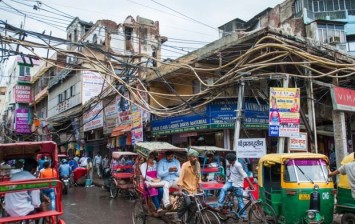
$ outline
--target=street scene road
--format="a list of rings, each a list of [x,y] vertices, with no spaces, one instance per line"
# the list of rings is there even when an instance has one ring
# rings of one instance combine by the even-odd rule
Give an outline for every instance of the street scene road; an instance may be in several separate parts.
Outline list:
[[[132,222],[131,212],[133,208],[134,201],[129,201],[121,198],[111,199],[108,192],[100,187],[92,186],[94,187],[74,187],[69,190],[69,194],[63,196],[64,215],[62,217],[65,222],[69,224],[77,224],[118,223],[131,224]]]

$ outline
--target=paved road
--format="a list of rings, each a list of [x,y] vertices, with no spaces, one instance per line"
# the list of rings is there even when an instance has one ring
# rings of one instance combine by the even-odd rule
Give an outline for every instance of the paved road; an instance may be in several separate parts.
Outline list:
[[[134,202],[119,198],[113,199],[109,198],[109,193],[103,189],[99,187],[91,187],[87,188],[83,187],[75,187],[70,189],[69,194],[63,196],[64,214],[62,218],[69,224],[81,224],[114,223],[118,223],[131,224],[132,222],[131,212],[133,208]]]
[[[63,196],[64,214],[62,218],[69,224],[86,224],[109,223],[117,223],[132,224],[131,216],[135,201],[131,201],[119,198],[111,199],[108,192],[99,187],[92,187],[88,188],[82,187],[75,187],[70,189],[69,194]],[[160,224],[164,222],[151,218],[146,222],[149,224]],[[340,217],[336,214],[334,224],[340,224]],[[226,223],[239,223],[231,220],[231,222]]]

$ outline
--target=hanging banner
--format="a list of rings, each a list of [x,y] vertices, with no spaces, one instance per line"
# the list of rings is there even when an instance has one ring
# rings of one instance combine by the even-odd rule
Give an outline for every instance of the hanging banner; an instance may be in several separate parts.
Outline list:
[[[89,109],[89,111],[85,112],[83,116],[83,120],[84,126],[83,125],[84,132],[87,131],[102,127],[103,127],[103,105],[101,100],[99,103],[97,103],[95,107]]]
[[[131,115],[129,98],[129,94],[130,93],[126,92],[123,97],[119,95],[117,97],[117,105],[118,117],[116,126],[121,125],[128,124],[131,122],[130,117]]]
[[[28,118],[29,112],[28,108],[18,108],[20,109],[16,109],[16,133],[19,134],[30,134],[31,132],[29,124],[28,125],[29,120]]]
[[[270,88],[270,98],[269,121],[269,136],[278,137],[299,137],[300,116],[299,112],[300,106],[300,88]]]
[[[247,139],[239,139],[237,143],[237,154],[238,158],[259,158],[265,155],[266,153],[266,142],[264,138],[251,138]]]
[[[140,110],[137,106],[133,105],[132,108],[132,113],[131,117],[132,123],[132,142],[133,146],[136,142],[142,142],[143,140],[143,130],[142,115],[141,108]]]

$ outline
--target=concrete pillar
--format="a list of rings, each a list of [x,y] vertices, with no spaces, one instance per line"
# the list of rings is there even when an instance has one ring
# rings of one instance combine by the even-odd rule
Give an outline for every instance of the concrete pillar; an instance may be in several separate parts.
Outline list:
[[[337,167],[339,167],[342,160],[347,153],[347,144],[346,129],[345,116],[344,112],[337,111],[333,110],[332,114],[333,122],[334,137],[335,147],[336,159]]]
[[[230,145],[230,131],[229,129],[225,129],[223,130],[224,142],[224,147],[225,149],[229,149],[231,148]]]

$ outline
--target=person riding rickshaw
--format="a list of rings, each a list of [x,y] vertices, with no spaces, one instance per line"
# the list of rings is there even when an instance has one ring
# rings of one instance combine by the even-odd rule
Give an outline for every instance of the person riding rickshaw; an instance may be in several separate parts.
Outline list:
[[[49,141],[43,142],[25,142],[5,144],[0,144],[0,161],[2,162],[0,174],[0,196],[2,201],[0,223],[8,223],[29,222],[31,219],[37,222],[41,219],[51,223],[65,223],[59,217],[63,215],[62,196],[62,184],[57,177],[53,178],[47,178],[37,179],[38,165],[37,158],[42,157],[39,155],[48,155],[51,159],[51,165],[56,172],[58,172],[58,151],[56,143]],[[52,188],[55,192],[54,207],[50,210],[49,204],[50,200],[42,190],[47,190]],[[24,165],[19,169],[17,166],[19,161]],[[16,172],[11,172],[13,168],[17,170]],[[16,165],[12,168],[12,164]],[[29,196],[23,196],[27,194]]]
[[[258,165],[258,176],[259,198],[263,201],[272,206],[276,213],[279,223],[322,223],[329,224],[333,222],[334,199],[333,183],[328,177],[328,170],[329,166],[328,159],[325,155],[321,154],[305,153],[291,153],[287,154],[268,154],[260,158]]]
[[[329,176],[340,174],[339,177],[337,186],[337,194],[336,213],[342,215],[341,224],[355,224],[355,193],[354,183],[352,187],[349,180],[349,175],[353,175],[350,178],[354,178],[355,172],[353,167],[355,166],[355,153],[351,153],[344,158],[341,163],[341,167],[329,174]],[[352,179],[353,183],[355,180]],[[351,174],[347,172],[352,172]],[[347,164],[347,167],[344,166]]]

